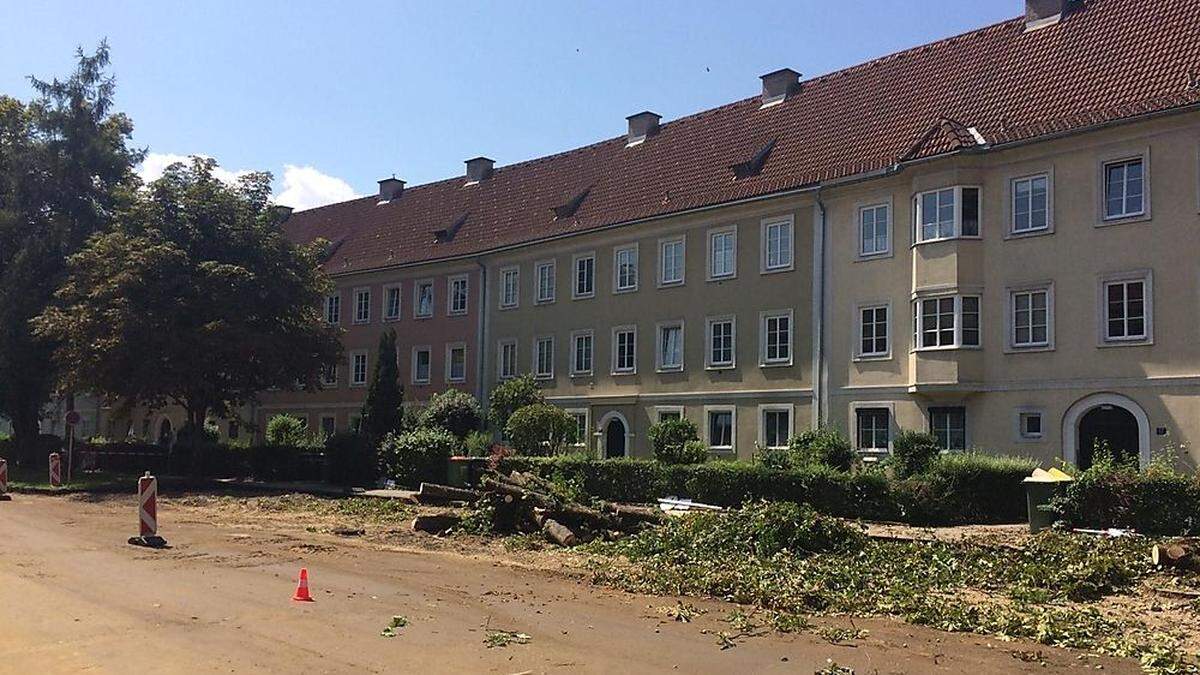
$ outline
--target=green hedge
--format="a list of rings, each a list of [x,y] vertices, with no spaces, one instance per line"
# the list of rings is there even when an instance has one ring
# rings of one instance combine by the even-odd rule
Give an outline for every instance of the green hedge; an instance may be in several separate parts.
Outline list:
[[[1101,529],[1113,527],[1130,528],[1147,535],[1200,536],[1200,477],[1155,464],[1141,472],[1134,466],[1122,466],[1099,461],[1095,466],[1081,473],[1052,504],[1052,508],[1062,520],[1074,526]]]
[[[513,457],[502,460],[501,470],[532,471],[544,477],[579,481],[587,492],[601,499],[631,502],[649,502],[672,495],[721,506],[735,506],[761,499],[807,503],[822,512],[836,516],[877,520],[899,520],[924,525],[1005,522],[1021,522],[1026,518],[1025,495],[1021,481],[1037,464],[1030,460],[969,454],[943,456],[925,474],[897,481],[880,469],[845,472],[818,466],[781,470],[747,462],[716,461],[698,465],[665,465],[651,460],[631,459],[597,460],[574,456],[546,458]]]

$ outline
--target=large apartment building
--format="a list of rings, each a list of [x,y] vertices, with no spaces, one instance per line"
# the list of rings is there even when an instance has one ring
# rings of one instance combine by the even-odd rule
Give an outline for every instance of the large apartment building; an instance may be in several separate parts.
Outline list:
[[[788,68],[762,76],[759,95],[670,122],[646,111],[627,118],[627,134],[560,154],[499,168],[486,158],[467,160],[466,176],[408,188],[394,177],[380,181],[380,194],[293,214],[284,227],[300,242],[322,237],[332,242],[326,267],[339,288],[326,302],[326,318],[346,328],[346,357],[320,393],[267,392],[255,413],[260,423],[276,412],[295,412],[330,432],[353,426],[381,329],[396,328],[407,398],[418,404],[440,388],[459,387],[485,398],[499,380],[531,372],[551,400],[577,416],[585,448],[602,456],[648,455],[647,428],[668,415],[693,419],[714,455],[746,458],[816,424],[838,427],[867,455],[886,453],[899,429],[931,430],[948,450],[975,447],[1087,464],[1096,438],[1149,462],[1152,452],[1200,443],[1200,39],[1200,3],[1195,0],[1028,0],[1022,17],[807,80]]]

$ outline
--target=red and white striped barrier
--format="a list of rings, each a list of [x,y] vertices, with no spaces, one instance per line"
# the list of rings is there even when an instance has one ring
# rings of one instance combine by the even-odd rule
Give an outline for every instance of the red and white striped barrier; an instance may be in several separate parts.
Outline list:
[[[51,453],[49,456],[49,479],[51,487],[62,487],[61,470],[61,458],[59,453]]]
[[[8,472],[6,460],[0,458],[0,501],[7,501],[12,499],[7,493],[8,489]]]
[[[166,545],[166,541],[157,535],[157,479],[148,472],[138,480],[138,495],[139,535],[128,540],[130,544],[146,546],[158,548]]]

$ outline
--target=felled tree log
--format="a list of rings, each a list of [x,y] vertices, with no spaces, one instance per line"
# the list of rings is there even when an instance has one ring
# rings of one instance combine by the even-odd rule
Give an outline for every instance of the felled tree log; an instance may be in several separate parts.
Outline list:
[[[650,524],[654,525],[665,523],[669,517],[658,508],[607,503],[602,508],[607,512],[617,516],[627,526]]]
[[[412,522],[412,530],[436,534],[440,534],[458,525],[461,521],[460,516],[449,514],[429,514],[416,516]]]
[[[1196,571],[1200,571],[1200,548],[1196,544],[1181,542],[1175,542],[1166,544],[1155,544],[1151,550],[1151,560],[1153,564],[1165,567]]]
[[[568,547],[575,546],[579,541],[578,537],[572,530],[553,519],[547,518],[543,524],[542,530],[548,539],[561,546]]]
[[[442,504],[453,501],[466,502],[473,502],[481,496],[477,491],[437,484],[422,482],[417,493],[417,501],[423,504]]]
[[[581,525],[593,530],[620,529],[619,518],[576,503],[564,503],[548,495],[517,484],[498,476],[484,476],[482,482],[483,488],[488,491],[509,496],[528,505],[531,513],[534,507],[544,509],[546,516],[570,525]]]

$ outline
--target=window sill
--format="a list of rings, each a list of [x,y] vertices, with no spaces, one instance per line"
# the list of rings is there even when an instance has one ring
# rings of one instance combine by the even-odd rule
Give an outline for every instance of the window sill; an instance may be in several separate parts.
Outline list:
[[[594,292],[589,294],[573,295],[572,298],[574,300],[582,300],[593,299],[595,296]]]
[[[636,370],[624,370],[622,371],[613,371],[609,374],[614,377],[632,376],[637,374]]]
[[[719,276],[711,276],[707,277],[706,281],[711,282],[719,282],[733,280],[737,278],[736,272],[734,274]]]
[[[628,288],[614,288],[613,295],[618,295],[632,293],[637,291],[639,287],[635,286]]]
[[[432,319],[434,315],[430,314],[427,314],[429,315],[416,315],[415,314],[414,319],[419,320],[425,320]]]
[[[874,354],[862,354],[854,357],[852,362],[875,362],[890,361],[894,358],[889,351],[888,353]]]
[[[355,320],[352,325],[368,325],[370,322],[370,320]]]
[[[400,321],[401,317],[400,316],[397,316],[393,317],[385,317],[381,320],[386,323],[390,323]]]
[[[962,350],[965,351],[981,351],[983,346],[950,345],[952,346],[925,347],[921,347],[911,350],[916,353],[927,352],[941,352]]]
[[[895,257],[890,249],[886,251],[868,254],[858,253],[853,262],[867,262],[892,258]]]
[[[534,374],[534,381],[548,381],[554,379],[554,373],[548,374]]]
[[[519,305],[509,305],[507,306],[498,306],[498,311],[509,311],[514,310],[519,308]]]
[[[1046,345],[1014,346],[1007,346],[1003,351],[1006,354],[1039,353],[1052,352],[1056,350],[1053,344],[1048,344]]]
[[[680,373],[684,371],[684,367],[680,366],[678,367],[660,367],[656,368],[656,373]]]
[[[735,449],[733,447],[721,446],[710,446],[706,449],[711,453],[723,455],[730,455],[735,453]]]
[[[657,288],[661,289],[670,288],[681,287],[685,286],[685,282],[682,280],[677,280],[679,281],[659,282],[658,281]]]
[[[964,240],[967,241],[980,241],[984,238],[980,235],[961,235],[963,236],[943,237],[918,241],[912,244],[910,248],[913,248],[927,244],[931,244],[956,241]]]
[[[1154,342],[1152,338],[1129,340],[1106,340],[1097,344],[1097,348],[1143,347],[1153,346]]]
[[[591,378],[595,376],[592,371],[588,371],[584,372],[574,372],[569,375],[573,379]]]
[[[415,386],[426,386],[430,384],[430,380],[413,380],[412,383]]]
[[[448,317],[465,316],[469,313],[466,309],[461,311],[456,311],[448,312],[447,315]]]
[[[705,370],[712,371],[727,371],[736,370],[736,364],[732,363],[728,364],[711,364],[705,366]]]
[[[1035,238],[1054,234],[1053,224],[1049,226],[1033,230],[1019,231],[1010,230],[1004,237],[1005,240],[1014,240]]]
[[[760,275],[765,275],[782,273],[791,272],[795,270],[794,264],[790,264],[790,265],[773,268],[764,268],[760,270]]]
[[[781,368],[790,367],[794,365],[793,361],[790,359],[786,361],[781,361],[761,362],[759,365],[760,368]]]
[[[555,303],[555,299],[550,299],[535,300],[533,304],[536,306],[546,305],[550,305]]]
[[[465,378],[461,378],[455,379],[447,378],[446,382],[449,384],[463,384],[466,382]]]
[[[1148,222],[1152,219],[1149,213],[1135,214],[1102,218],[1099,222],[1095,224],[1095,228],[1100,228],[1118,225],[1136,223]]]

